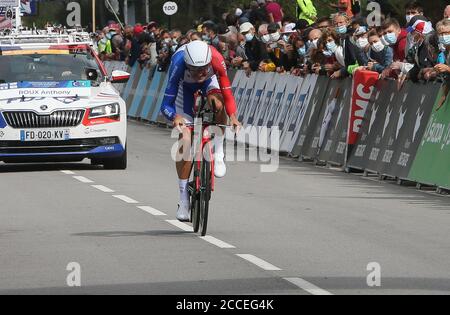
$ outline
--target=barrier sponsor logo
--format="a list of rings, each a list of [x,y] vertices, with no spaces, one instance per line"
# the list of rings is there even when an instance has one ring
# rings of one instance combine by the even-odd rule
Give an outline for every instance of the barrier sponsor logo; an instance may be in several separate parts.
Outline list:
[[[354,145],[360,132],[361,126],[372,94],[375,89],[375,85],[378,79],[378,74],[374,72],[368,71],[357,71],[354,76],[352,98],[352,104],[350,118],[350,123],[348,137],[348,145]]]
[[[439,186],[445,188],[450,189],[450,105],[450,97],[447,97],[446,105],[437,112],[433,112],[425,131],[412,167],[408,179],[419,182]],[[443,92],[441,91],[437,99],[439,100]],[[438,107],[436,103],[435,108]]]

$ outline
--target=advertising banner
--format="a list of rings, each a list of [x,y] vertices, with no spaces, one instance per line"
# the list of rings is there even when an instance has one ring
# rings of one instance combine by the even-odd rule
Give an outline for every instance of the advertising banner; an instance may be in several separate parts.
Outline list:
[[[351,92],[352,82],[350,78],[349,78],[341,82],[339,89],[339,96],[337,100],[336,109],[335,109],[325,135],[325,139],[321,142],[318,160],[336,165],[343,166],[346,164],[347,136],[349,118],[352,94]]]
[[[409,179],[420,183],[438,186],[442,188],[450,189],[450,100],[450,96],[447,96],[445,105],[438,111],[433,110],[431,117],[425,131],[409,175]],[[434,108],[437,108],[437,102],[442,97],[443,91],[441,90],[437,98]]]

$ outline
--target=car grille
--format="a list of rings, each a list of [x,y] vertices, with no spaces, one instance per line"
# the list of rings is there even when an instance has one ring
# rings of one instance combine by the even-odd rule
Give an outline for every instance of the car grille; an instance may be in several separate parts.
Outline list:
[[[33,142],[13,141],[0,141],[0,154],[21,154],[44,153],[52,154],[50,153],[77,152],[88,152],[100,146],[120,144],[120,141],[118,137],[106,137],[102,138],[75,139],[62,141],[37,141]]]
[[[61,111],[56,111],[49,115],[39,115],[33,112],[29,111],[7,111],[3,112],[4,117],[8,125],[15,129],[20,128],[46,128],[69,127],[74,127],[79,125],[82,121],[85,111],[86,110],[59,110]]]

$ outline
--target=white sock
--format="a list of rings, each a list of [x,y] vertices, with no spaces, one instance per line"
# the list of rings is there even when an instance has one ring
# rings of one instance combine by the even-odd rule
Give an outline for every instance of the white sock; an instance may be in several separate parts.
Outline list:
[[[224,139],[225,139],[224,135],[218,136],[220,135],[216,135],[214,139],[214,143],[215,155],[224,156]]]
[[[189,202],[188,185],[188,180],[179,180],[180,199],[180,201],[187,202],[187,203]]]

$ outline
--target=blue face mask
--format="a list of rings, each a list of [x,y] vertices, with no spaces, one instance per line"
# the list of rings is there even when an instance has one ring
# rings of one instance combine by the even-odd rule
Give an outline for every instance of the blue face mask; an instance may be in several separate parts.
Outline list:
[[[251,42],[253,40],[254,36],[254,34],[250,33],[249,33],[245,35],[246,42]]]
[[[441,35],[443,36],[439,36],[439,42],[443,45],[447,47],[448,46],[450,46],[450,35]]]
[[[395,33],[389,33],[385,35],[384,34],[384,38],[386,42],[390,45],[393,45],[397,43],[397,37]]]
[[[202,35],[202,40],[206,42],[210,42],[211,39],[210,39],[209,35]]]
[[[304,47],[299,48],[297,51],[300,57],[301,56],[305,56],[306,54],[306,46],[302,46]]]
[[[333,53],[335,53],[335,52],[337,48],[337,44],[333,41],[331,42],[329,42],[326,44],[327,50]]]
[[[347,30],[347,26],[338,26],[340,27],[336,27],[335,29],[337,33],[341,35],[346,34],[348,29]]]
[[[285,35],[283,35],[283,39],[287,44],[289,41],[289,36]]]

